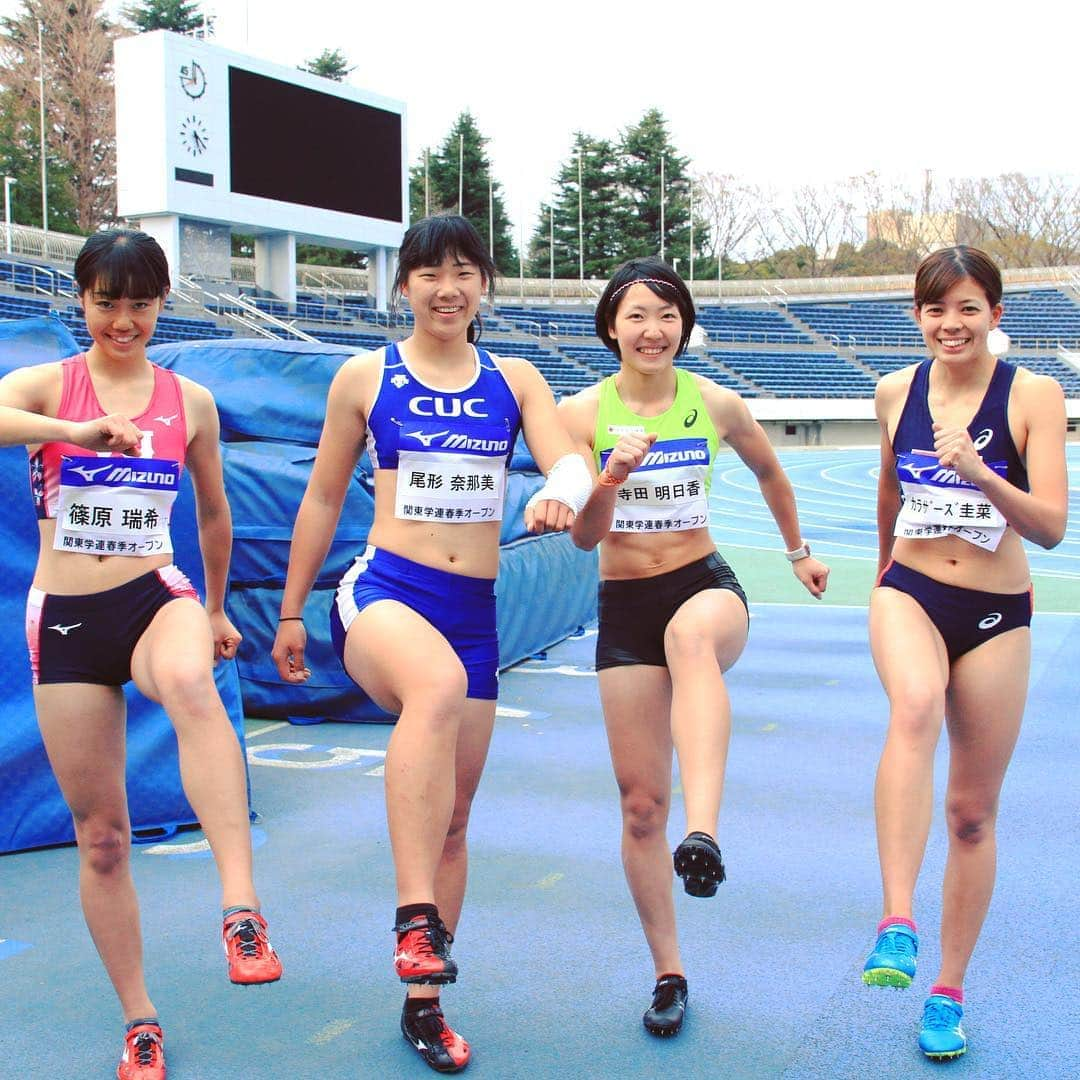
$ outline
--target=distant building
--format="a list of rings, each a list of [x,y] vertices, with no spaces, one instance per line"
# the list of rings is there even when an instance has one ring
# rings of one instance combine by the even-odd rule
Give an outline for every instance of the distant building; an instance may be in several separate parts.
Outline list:
[[[916,214],[906,210],[887,210],[870,213],[867,217],[867,241],[878,240],[917,250],[921,256],[939,248],[961,244],[978,246],[985,239],[985,228],[976,218],[956,212]]]

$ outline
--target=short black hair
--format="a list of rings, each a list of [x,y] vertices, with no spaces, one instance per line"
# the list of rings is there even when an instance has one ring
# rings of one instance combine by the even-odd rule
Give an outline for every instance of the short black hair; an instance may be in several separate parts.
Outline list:
[[[164,297],[170,288],[169,266],[164,251],[155,239],[144,232],[125,229],[108,229],[94,234],[88,238],[77,256],[74,269],[80,295],[92,291],[112,299]]]
[[[463,216],[448,213],[434,215],[420,220],[410,227],[403,238],[398,254],[397,268],[392,288],[392,299],[395,306],[410,272],[423,267],[439,266],[449,254],[478,267],[487,289],[489,300],[493,301],[497,268],[487,247],[474,226]],[[478,314],[468,329],[468,342],[478,341],[483,328]]]
[[[620,357],[618,342],[611,334],[610,327],[626,290],[635,283],[643,284],[658,297],[676,306],[682,319],[682,333],[676,356],[680,355],[685,349],[696,321],[696,314],[691,294],[685,283],[673,268],[657,257],[646,257],[628,260],[616,268],[598,302],[595,314],[595,325],[597,336],[616,356]]]

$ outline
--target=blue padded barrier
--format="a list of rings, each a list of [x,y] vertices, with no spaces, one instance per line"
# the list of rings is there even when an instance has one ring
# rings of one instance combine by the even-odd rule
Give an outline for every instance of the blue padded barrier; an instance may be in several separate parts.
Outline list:
[[[49,767],[37,727],[33,704],[30,668],[24,639],[17,629],[24,625],[26,592],[31,582],[38,549],[38,531],[28,485],[27,454],[22,447],[0,448],[0,505],[11,508],[0,523],[5,569],[4,587],[0,594],[0,616],[11,635],[0,660],[0,678],[5,689],[0,712],[0,853],[71,841],[74,837],[70,816]],[[174,731],[162,709],[128,686],[125,692],[128,707],[127,782],[131,819],[134,830],[168,833],[196,819],[181,787]],[[78,351],[72,339],[54,319],[0,323],[0,376],[19,366],[56,359]],[[201,591],[203,585],[192,492],[186,477],[174,510],[173,536],[177,562]],[[228,714],[243,744],[240,687],[235,663],[219,664],[214,674]],[[79,718],[73,707],[73,724]]]
[[[259,339],[222,340],[155,345],[147,352],[155,363],[174,370],[211,389],[217,402],[224,441],[268,440],[316,447],[322,427],[328,386],[341,365],[358,350],[345,346],[295,341],[271,341]]]

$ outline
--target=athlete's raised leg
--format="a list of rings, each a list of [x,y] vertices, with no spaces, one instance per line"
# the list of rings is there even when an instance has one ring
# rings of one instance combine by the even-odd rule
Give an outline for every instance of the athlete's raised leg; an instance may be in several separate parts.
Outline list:
[[[142,693],[162,705],[176,730],[182,785],[211,847],[222,884],[222,907],[240,907],[258,911],[259,901],[253,881],[246,775],[241,747],[220,698],[213,677],[213,642],[209,622],[200,603],[186,597],[164,604],[140,638],[132,655],[132,677]]]
[[[960,989],[989,905],[996,874],[996,821],[1000,789],[1019,734],[1027,691],[1030,656],[1030,629],[1021,627],[997,636],[954,662],[947,702],[950,743],[950,765],[946,804],[949,845],[943,888],[941,935],[941,967],[936,983]]]
[[[746,643],[748,626],[746,609],[737,594],[727,589],[709,589],[696,594],[681,605],[665,629],[664,644],[672,686],[671,730],[678,761],[686,814],[687,833],[702,832],[716,840],[731,726],[731,710],[723,674],[736,662]]]
[[[120,1001],[126,1021],[156,1015],[144,979],[138,903],[130,868],[130,830],[125,787],[125,704],[120,688],[88,684],[49,684],[33,688],[38,721],[49,760],[65,800],[73,816],[79,855],[79,889],[86,923]]]
[[[466,711],[466,671],[444,636],[421,616],[396,600],[379,600],[358,613],[346,635],[345,666],[350,676],[381,706],[400,715],[387,748],[385,768],[387,815],[395,866],[399,906],[436,902],[435,880],[450,826],[456,794],[455,759],[460,728]]]

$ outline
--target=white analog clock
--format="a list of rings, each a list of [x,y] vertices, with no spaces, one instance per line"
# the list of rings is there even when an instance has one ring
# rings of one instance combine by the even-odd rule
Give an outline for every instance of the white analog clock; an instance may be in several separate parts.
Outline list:
[[[181,123],[179,131],[181,145],[193,156],[197,157],[206,152],[209,141],[209,134],[206,124],[198,117],[194,115],[188,115]]]

